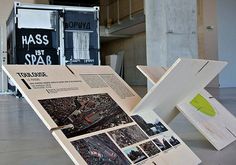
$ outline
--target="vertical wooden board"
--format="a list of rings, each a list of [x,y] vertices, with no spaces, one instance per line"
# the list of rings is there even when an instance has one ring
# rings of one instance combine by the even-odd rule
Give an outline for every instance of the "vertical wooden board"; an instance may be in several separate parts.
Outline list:
[[[127,18],[128,18],[129,14],[129,1],[125,0],[119,0],[119,8],[120,20]]]
[[[135,14],[136,13],[144,10],[144,1],[142,0],[131,0],[132,8],[131,6],[132,10],[132,14]]]
[[[191,93],[199,90],[204,88],[220,71],[224,68],[227,63],[225,62],[205,60],[185,59],[178,59],[167,71],[161,78],[153,87],[150,91],[139,103],[133,110],[135,112],[145,110],[155,110],[162,119],[167,123],[173,119],[177,113],[177,110],[175,110],[175,106]]]
[[[111,25],[116,23],[117,21],[117,4],[114,0],[114,2],[111,2],[109,5],[109,20],[107,21],[109,21]]]
[[[205,90],[203,89],[201,90],[196,92],[189,95],[176,106],[188,120],[202,133],[217,150],[221,150],[222,149],[231,143],[236,140],[236,118],[222,105],[213,97]]]

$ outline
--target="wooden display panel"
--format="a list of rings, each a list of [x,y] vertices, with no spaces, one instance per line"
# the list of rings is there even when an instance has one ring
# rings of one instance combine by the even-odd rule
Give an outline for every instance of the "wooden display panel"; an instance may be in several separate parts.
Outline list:
[[[236,140],[236,118],[221,104],[210,94],[203,88],[199,88],[199,89],[188,94],[183,100],[176,104],[176,106],[185,117],[204,135],[217,150],[221,150],[222,149],[231,143]],[[153,84],[159,83],[158,82],[162,77],[165,74],[166,68],[158,67],[136,66]],[[171,117],[176,112],[171,111],[169,113]],[[219,65],[222,64],[222,62],[219,62]],[[190,81],[191,83],[191,79],[187,79]],[[159,114],[159,111],[156,112]]]
[[[144,109],[149,110],[153,110],[158,113],[158,114],[165,122],[169,122],[178,114],[178,110],[175,109],[175,106],[191,93],[195,93],[200,90],[204,88],[225,66],[227,64],[226,62],[212,61],[208,60],[186,59],[178,59],[164,74],[137,105],[133,110],[135,112],[141,111]]]
[[[177,164],[182,165],[187,161],[191,164],[199,164],[201,161],[187,146],[165,123],[161,118],[152,111],[132,113],[135,106],[140,102],[140,98],[111,68],[106,66],[29,66],[10,65],[4,66],[4,70],[12,80],[28,102],[56,139],[75,164],[158,164]],[[186,160],[181,158],[186,156]]]

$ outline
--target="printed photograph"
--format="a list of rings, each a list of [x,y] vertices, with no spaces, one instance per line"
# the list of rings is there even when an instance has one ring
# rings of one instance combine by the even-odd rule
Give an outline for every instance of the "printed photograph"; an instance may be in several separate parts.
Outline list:
[[[136,143],[144,140],[148,138],[137,125],[135,125],[127,127],[112,131],[108,132],[109,134],[116,143],[122,148]]]
[[[47,99],[43,100],[39,100],[39,102],[55,122],[59,126],[65,126],[71,124],[73,125],[73,128],[66,129],[62,130],[68,139],[69,138],[76,136],[101,130],[117,126],[133,122],[132,120],[121,108],[107,93],[102,94],[96,94],[79,96],[59,98]]]
[[[145,131],[147,135],[152,136],[169,130],[158,120],[158,116],[153,112],[153,113],[149,114],[151,113],[140,113],[136,115],[131,116],[140,127]]]
[[[175,146],[179,144],[180,144],[180,143],[177,138],[176,138],[173,136],[166,137],[165,135],[165,139],[167,139],[169,143],[173,146]]]
[[[141,148],[136,147],[132,147],[128,149],[126,149],[124,150],[125,154],[130,158],[130,161],[131,159],[133,163],[137,163],[148,158],[147,157],[140,149]]]
[[[72,144],[79,153],[81,155],[88,165],[93,165],[97,164],[102,165],[127,165],[131,164],[127,158],[125,156],[111,140],[107,135],[103,133],[104,134],[97,135],[90,137],[71,142]]]
[[[157,147],[156,147],[152,141],[151,141],[144,143],[139,146],[145,151],[145,153],[150,157],[155,155],[161,152],[160,151]]]
[[[164,151],[172,147],[168,141],[164,138],[160,139],[162,140],[156,139],[154,139],[153,142],[163,151]]]

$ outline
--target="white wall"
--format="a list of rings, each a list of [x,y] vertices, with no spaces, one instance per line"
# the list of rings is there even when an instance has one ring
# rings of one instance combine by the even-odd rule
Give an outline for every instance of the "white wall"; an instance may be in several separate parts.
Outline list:
[[[228,65],[220,75],[219,78],[221,87],[236,87],[236,0],[217,0],[217,7],[218,15],[217,13],[218,19],[218,52],[219,60],[223,60],[228,61]]]

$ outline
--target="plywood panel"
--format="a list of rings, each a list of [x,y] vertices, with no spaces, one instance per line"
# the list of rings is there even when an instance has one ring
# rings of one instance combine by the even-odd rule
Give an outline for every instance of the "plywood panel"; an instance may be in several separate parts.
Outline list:
[[[187,96],[186,98],[176,105],[177,107],[182,113],[209,141],[218,151],[222,149],[231,143],[236,140],[236,119],[224,106],[208,93],[204,88],[195,93]],[[166,71],[164,68],[158,67],[138,66],[138,69],[155,85]]]
[[[152,82],[153,86],[156,82],[157,83],[167,70],[166,68],[162,67],[154,67],[144,66],[138,65],[137,67],[142,74],[144,74],[147,79]]]
[[[44,123],[75,164],[85,165],[102,164],[131,164],[140,163],[149,165],[150,163],[163,165],[175,163],[175,165],[181,165],[187,162],[194,165],[198,165],[201,161],[173,131],[168,126],[159,116],[152,111],[131,114],[133,108],[140,100],[140,98],[110,67],[104,66],[28,66],[30,65],[21,66],[11,65],[13,66],[4,66],[5,71],[15,84],[40,118]],[[138,153],[138,156],[132,153]],[[185,155],[186,159],[182,159]]]
[[[132,4],[132,12],[133,14],[139,12],[139,11],[143,11],[144,9],[144,0],[131,0]]]
[[[178,59],[167,71],[157,83],[151,88],[149,92],[141,101],[135,108],[134,111],[145,111],[150,109],[153,110],[160,115],[163,120],[168,123],[175,117],[178,112],[174,107],[180,102],[187,96],[192,93],[195,93],[200,90],[204,88],[217,74],[224,68],[227,63],[225,62],[200,60],[182,59]]]
[[[176,106],[188,120],[202,133],[217,150],[221,150],[222,149],[231,143],[236,140],[236,118],[222,105],[210,94],[205,90],[204,89],[188,96]]]

